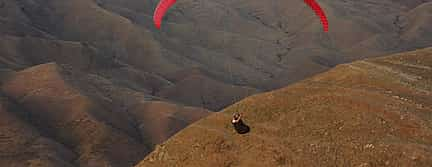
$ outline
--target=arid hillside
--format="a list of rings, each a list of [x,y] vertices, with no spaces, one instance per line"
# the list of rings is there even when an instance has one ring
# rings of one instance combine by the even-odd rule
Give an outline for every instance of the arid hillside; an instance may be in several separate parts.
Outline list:
[[[0,139],[0,166],[83,166],[87,167],[108,166],[132,166],[153,149],[154,145],[160,143],[187,125],[207,115],[208,111],[204,109],[184,106],[165,102],[152,100],[141,93],[129,89],[118,87],[106,80],[61,66],[53,63],[39,65],[17,72],[4,72],[1,90],[2,94],[1,113]]]
[[[137,167],[187,166],[191,167],[216,166],[243,166],[247,167],[280,166],[408,166],[429,167],[432,163],[432,47],[420,50],[397,54],[381,58],[370,59],[339,65],[329,71],[304,80],[281,89],[249,97],[233,105],[218,113],[213,114],[189,126],[161,145],[141,162]],[[244,116],[243,120],[252,129],[249,133],[242,135],[236,133],[231,124],[231,116],[233,112],[242,112]]]
[[[70,166],[91,167],[106,166],[121,167],[134,165],[161,143],[191,123],[251,95],[283,87],[329,69],[339,64],[356,60],[432,46],[432,0],[361,0],[317,0],[327,13],[330,24],[330,31],[324,34],[317,16],[300,0],[180,0],[168,13],[160,30],[155,30],[151,18],[158,0],[0,0],[0,126],[0,166],[7,164],[18,166]]]

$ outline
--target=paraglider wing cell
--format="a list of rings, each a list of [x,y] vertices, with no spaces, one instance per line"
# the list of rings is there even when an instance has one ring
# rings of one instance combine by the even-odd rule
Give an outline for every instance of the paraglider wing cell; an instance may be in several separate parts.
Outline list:
[[[318,3],[314,0],[304,0],[304,1],[308,6],[314,10],[316,15],[320,17],[320,20],[323,26],[324,31],[327,32],[328,30],[328,21],[326,16],[324,12]]]
[[[157,29],[160,29],[163,17],[167,11],[171,6],[175,4],[176,0],[160,0],[158,4],[153,15],[153,18],[154,24]]]

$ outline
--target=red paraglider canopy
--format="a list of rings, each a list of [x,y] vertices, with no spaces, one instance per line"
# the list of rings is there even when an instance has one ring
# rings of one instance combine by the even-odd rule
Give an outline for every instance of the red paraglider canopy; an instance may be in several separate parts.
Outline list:
[[[318,3],[314,0],[304,0],[305,3],[315,11],[316,15],[320,17],[321,22],[323,26],[324,31],[327,32],[328,32],[328,21],[326,16],[324,12]]]
[[[156,28],[159,29],[160,29],[163,17],[167,11],[176,1],[177,0],[160,0],[159,4],[157,6],[153,16],[153,20]],[[325,32],[328,32],[328,21],[324,11],[322,9],[318,3],[314,0],[304,0],[305,3],[314,10],[316,15],[319,16]]]
[[[164,16],[167,11],[176,1],[177,0],[161,0],[157,6],[153,16],[153,20],[156,28],[159,29],[160,29],[163,16]]]

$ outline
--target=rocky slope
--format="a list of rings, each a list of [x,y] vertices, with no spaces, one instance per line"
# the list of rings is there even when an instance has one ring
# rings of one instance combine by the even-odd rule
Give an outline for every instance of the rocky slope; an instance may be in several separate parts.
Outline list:
[[[340,166],[431,166],[432,160],[432,48],[392,55],[387,57],[364,60],[346,64],[339,65],[327,72],[323,73],[281,89],[249,97],[233,105],[222,111],[205,118],[189,126],[161,145],[136,167],[168,166]],[[236,111],[243,112],[245,121],[251,128],[251,132],[241,136],[235,132],[230,124],[231,114]]]

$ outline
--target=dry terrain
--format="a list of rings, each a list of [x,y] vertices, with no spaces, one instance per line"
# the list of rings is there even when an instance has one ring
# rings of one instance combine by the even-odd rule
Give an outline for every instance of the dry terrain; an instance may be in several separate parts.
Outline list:
[[[327,72],[315,76],[281,89],[249,97],[233,105],[218,113],[213,114],[189,126],[159,146],[136,167],[161,167],[186,166],[190,167],[219,166],[269,167],[280,166],[360,166],[364,167],[373,166],[416,166],[427,167],[432,165],[432,48],[392,55],[387,57],[364,60],[346,64],[339,65]],[[237,111],[244,113],[244,122],[251,127],[251,131],[244,135],[240,135],[235,132],[230,122],[232,113]]]
[[[70,166],[91,167],[106,166],[121,167],[134,165],[161,143],[185,127],[213,112],[218,111],[248,96],[283,87],[332,68],[337,64],[432,46],[432,0],[322,0],[318,1],[326,11],[330,22],[330,33],[323,33],[318,17],[300,0],[181,0],[168,12],[160,31],[154,28],[151,18],[157,0],[0,0],[0,166]],[[358,69],[376,71],[373,67],[383,70],[390,69],[367,64],[351,66]],[[414,86],[420,90],[428,90],[427,83],[420,82]],[[410,63],[408,67],[421,69],[426,66]],[[414,75],[404,75],[410,84]],[[349,68],[343,65],[336,68]]]

